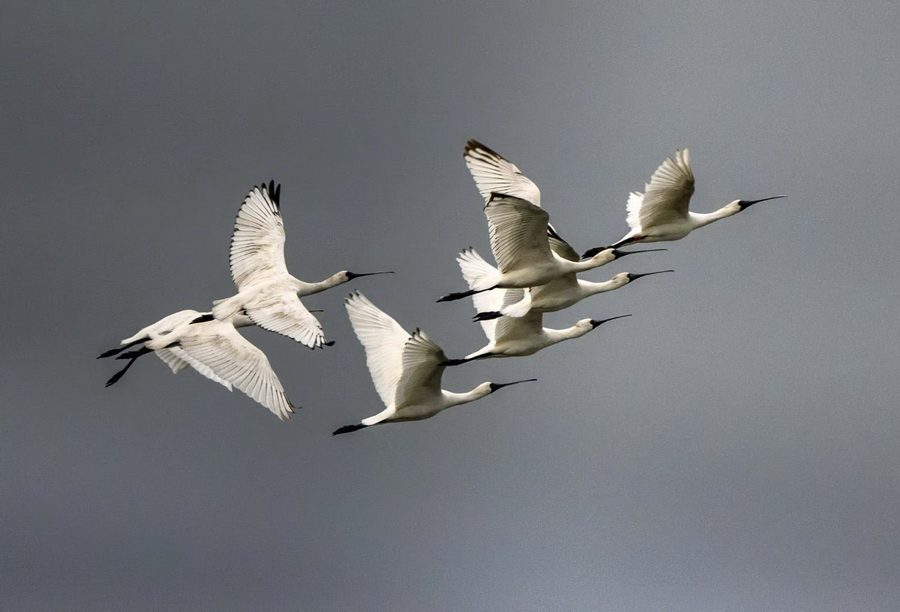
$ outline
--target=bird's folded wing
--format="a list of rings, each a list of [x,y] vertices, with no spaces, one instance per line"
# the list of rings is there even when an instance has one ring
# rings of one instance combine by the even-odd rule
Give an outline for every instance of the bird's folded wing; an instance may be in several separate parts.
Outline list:
[[[268,186],[262,185],[251,190],[242,203],[236,218],[230,246],[230,266],[232,278],[239,290],[268,277],[288,274],[284,256],[285,233],[279,207],[280,184],[277,188],[271,181]]]
[[[389,408],[393,407],[397,387],[403,368],[402,358],[405,345],[410,336],[394,319],[379,309],[362,294],[354,291],[344,302],[354,331],[364,348],[368,368],[377,392],[385,405]]]
[[[402,372],[397,387],[395,398],[395,405],[401,406],[419,401],[428,401],[441,393],[441,380],[447,358],[443,350],[421,330],[417,329],[409,338],[405,344],[402,353]]]
[[[246,339],[231,325],[220,325],[211,333],[200,331],[183,336],[180,342],[181,349],[195,361],[208,367],[210,371],[223,380],[229,382],[248,396],[267,408],[282,420],[288,419],[294,411],[294,407],[287,398],[281,384],[264,353]]]
[[[288,291],[281,292],[262,293],[246,303],[244,307],[248,315],[256,325],[270,331],[282,334],[295,340],[313,349],[323,346],[325,339],[321,324],[316,318],[302,303],[295,293]]]
[[[511,196],[495,194],[485,208],[485,212],[489,226],[489,235],[492,252],[501,272],[507,273],[517,269],[523,269],[533,265],[542,264],[552,259],[547,232],[549,217],[546,211],[522,199]]]
[[[464,150],[464,159],[480,193],[487,203],[492,193],[500,193],[519,197],[537,206],[541,206],[540,197],[540,191],[536,184],[523,174],[517,166],[486,146],[474,140],[468,140]]]
[[[658,167],[645,187],[645,191],[641,202],[634,205],[639,211],[639,220],[642,227],[647,227],[680,221],[687,217],[690,199],[694,192],[694,178],[690,165],[689,151],[685,149],[676,151],[675,158],[668,158]],[[629,213],[633,205],[629,198]]]
[[[199,361],[188,354],[179,346],[173,346],[169,348],[157,350],[156,353],[163,359],[162,353],[167,353],[177,360],[179,364],[178,370],[182,369],[184,366],[189,365],[197,372],[201,375],[225,387],[228,391],[232,391],[232,384],[217,375],[205,364]],[[172,372],[177,372],[174,368]]]
[[[577,262],[581,260],[579,253],[566,241],[558,234],[552,224],[548,224],[548,229],[547,231],[549,246],[552,252],[564,259]]]

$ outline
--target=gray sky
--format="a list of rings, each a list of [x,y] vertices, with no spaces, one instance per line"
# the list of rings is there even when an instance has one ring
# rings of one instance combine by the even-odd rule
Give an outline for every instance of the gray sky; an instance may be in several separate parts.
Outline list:
[[[144,3],[5,3],[0,12],[2,76],[3,281],[4,345],[0,365],[0,607],[5,609],[604,610],[887,610],[900,601],[900,377],[897,168],[900,157],[900,11],[891,3],[820,4],[741,2],[695,3],[546,3],[248,3],[229,7]],[[618,272],[676,268],[677,274],[654,277],[548,317],[551,325],[630,312],[635,316],[529,358],[472,364],[447,372],[445,387],[462,391],[484,380],[539,379],[420,423],[394,425],[332,439],[331,430],[382,410],[341,303],[348,290],[358,288],[406,327],[422,326],[455,357],[484,344],[469,303],[434,304],[439,295],[464,288],[453,255],[468,244],[488,252],[481,202],[461,159],[463,143],[474,136],[513,160],[538,183],[555,225],[580,250],[614,240],[625,232],[624,201],[676,147],[690,146],[698,186],[692,207],[707,212],[735,198],[790,194],[669,245],[670,252],[629,258],[586,276],[598,281]],[[313,353],[282,337],[252,329],[246,335],[266,352],[301,413],[286,425],[238,392],[232,394],[189,371],[174,377],[156,360],[144,359],[110,390],[102,386],[115,367],[93,356],[163,315],[232,294],[226,250],[235,212],[250,186],[271,178],[281,182],[289,268],[302,279],[317,280],[339,270],[397,270],[393,277],[371,277],[308,299],[337,346]]]

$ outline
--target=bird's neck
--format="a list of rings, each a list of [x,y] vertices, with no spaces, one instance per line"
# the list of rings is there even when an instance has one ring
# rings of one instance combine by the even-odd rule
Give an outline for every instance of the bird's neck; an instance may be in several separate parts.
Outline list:
[[[587,333],[592,328],[585,328],[574,326],[563,329],[557,329],[543,328],[543,334],[547,341],[547,346],[571,339],[577,338]]]
[[[614,281],[610,280],[599,282],[594,282],[578,279],[578,283],[581,294],[585,297],[616,289],[618,286]]]
[[[695,229],[699,228],[724,218],[729,217],[740,212],[740,207],[735,204],[729,204],[713,212],[709,213],[701,213],[689,212],[689,216]]]
[[[309,283],[292,277],[297,292],[302,295],[309,295],[321,292],[346,282],[346,278],[343,273],[339,272],[330,276],[323,280],[317,282]]]
[[[471,402],[486,396],[490,393],[490,388],[485,385],[480,385],[467,392],[459,393],[442,390],[443,402],[443,409]]]

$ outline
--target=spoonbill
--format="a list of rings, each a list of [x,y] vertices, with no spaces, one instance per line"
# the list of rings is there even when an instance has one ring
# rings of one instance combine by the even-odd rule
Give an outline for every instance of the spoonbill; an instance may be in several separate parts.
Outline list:
[[[473,319],[479,321],[506,316],[521,317],[531,311],[550,312],[561,310],[595,294],[614,290],[642,277],[672,271],[672,269],[654,272],[642,273],[633,273],[625,272],[617,274],[605,282],[592,282],[579,279],[574,272],[563,275],[546,284],[524,289],[522,300],[504,307],[502,311],[478,312]],[[481,258],[474,249],[468,249],[461,254],[458,260],[464,278],[469,286],[478,286],[481,275],[496,274],[496,269]],[[571,261],[579,261],[578,253],[550,227],[549,242],[554,254]],[[666,249],[651,249],[648,251],[663,251]]]
[[[563,341],[583,336],[604,323],[631,315],[627,314],[599,320],[583,319],[566,329],[552,329],[543,327],[543,313],[534,308],[517,317],[489,317],[478,319],[488,340],[488,344],[463,358],[447,360],[446,365],[458,365],[476,359],[527,356],[547,347]],[[487,312],[502,312],[504,308],[522,301],[524,289],[497,289],[472,295],[476,313]]]
[[[314,294],[363,276],[392,273],[392,271],[361,273],[340,271],[319,282],[309,283],[296,278],[288,273],[284,257],[285,231],[280,212],[280,186],[271,181],[251,190],[242,203],[236,218],[230,249],[230,270],[239,293],[229,298],[215,301],[212,313],[216,319],[226,321],[240,311],[245,311],[252,321],[259,327],[285,335],[313,349],[327,345],[321,324],[300,301],[300,297]]]
[[[694,191],[694,176],[691,168],[689,150],[677,150],[674,158],[666,158],[651,176],[650,182],[645,184],[645,193],[631,192],[627,204],[627,223],[631,229],[624,237],[609,247],[590,248],[582,257],[589,258],[601,251],[639,242],[675,241],[685,237],[693,230],[738,213],[757,203],[787,197],[782,195],[755,200],[734,200],[714,212],[708,213],[696,213],[688,210],[690,199]]]
[[[351,294],[345,301],[351,324],[365,351],[367,363],[374,385],[386,408],[374,416],[363,419],[360,423],[339,427],[332,435],[348,433],[377,424],[426,419],[448,408],[477,400],[506,386],[537,380],[529,379],[506,383],[485,382],[465,393],[450,392],[441,388],[441,381],[447,358],[443,350],[420,329],[409,334],[391,317],[378,308],[358,291]]]
[[[254,325],[248,316],[238,313],[228,321],[219,321],[209,312],[203,313],[191,310],[183,310],[168,316],[123,340],[121,347],[104,352],[100,358],[118,355],[117,359],[128,359],[128,363],[107,382],[106,387],[116,383],[139,357],[154,352],[176,373],[188,365],[204,376],[221,384],[231,391],[233,386],[267,408],[281,420],[289,419],[295,408],[286,396],[283,388],[264,353],[240,334],[235,327]],[[141,344],[139,350],[122,352],[126,349]]]
[[[480,275],[476,284],[467,291],[449,294],[439,298],[438,302],[457,300],[482,292],[498,288],[526,288],[545,284],[565,274],[581,272],[604,265],[619,258],[639,251],[626,252],[611,248],[599,252],[587,260],[573,261],[561,257],[552,251],[549,244],[549,215],[545,210],[519,197],[494,192],[484,209],[488,220],[491,249],[500,269],[494,269],[493,273]],[[474,250],[470,247],[457,258],[461,266],[466,258],[465,254]]]

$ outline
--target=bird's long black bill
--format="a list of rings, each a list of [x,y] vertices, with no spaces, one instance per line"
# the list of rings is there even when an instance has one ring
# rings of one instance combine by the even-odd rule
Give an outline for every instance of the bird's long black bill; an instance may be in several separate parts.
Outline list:
[[[366,276],[388,274],[394,274],[394,271],[378,271],[380,272],[359,273],[347,272],[348,279],[352,280],[353,279]]]
[[[614,253],[618,259],[619,258],[632,254],[641,253],[657,252],[665,251],[669,250],[664,248],[646,249],[640,250],[622,251],[614,247]]]
[[[757,203],[777,199],[786,198],[786,195],[779,195],[761,199],[748,201],[744,200],[740,200],[739,203],[741,210],[743,210]]]
[[[525,379],[511,382],[507,383],[491,383],[491,387],[492,393],[498,389],[522,383],[529,382],[535,382],[539,379],[533,378]]]
[[[599,320],[592,320],[592,324],[593,328],[595,328],[603,324],[614,320],[632,316],[631,314],[626,314]]]
[[[629,280],[633,281],[639,278],[643,277],[657,274],[674,272],[674,270],[668,270],[658,271],[646,273],[629,273]]]

